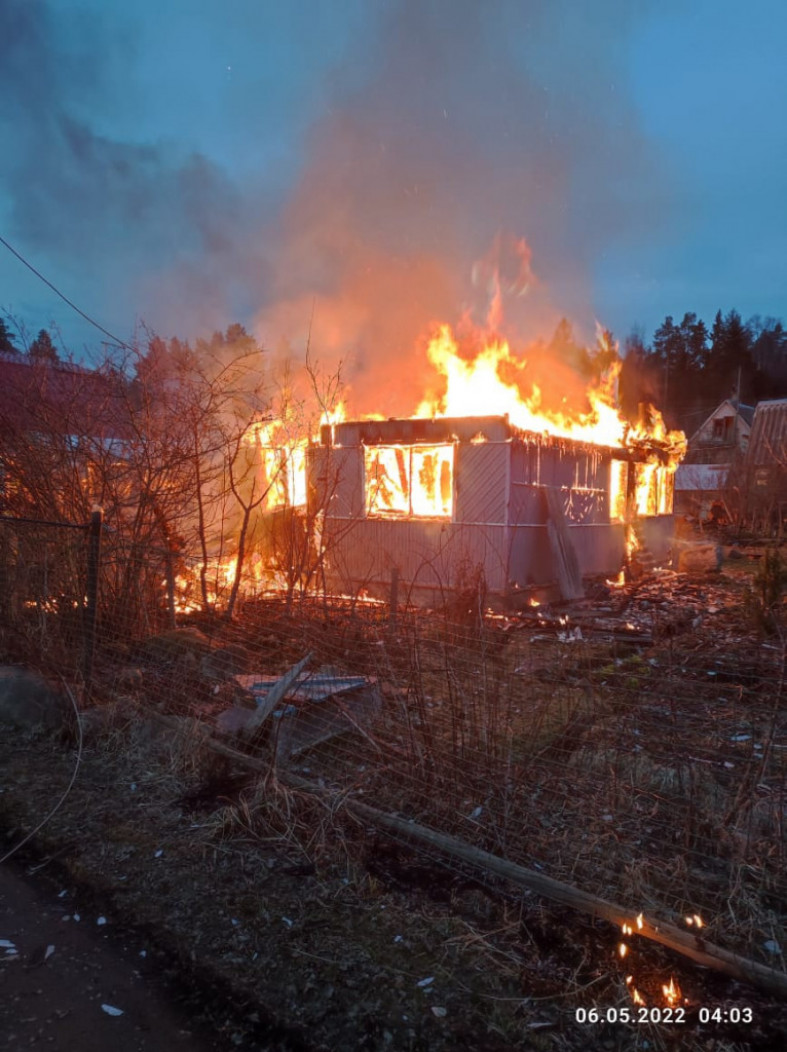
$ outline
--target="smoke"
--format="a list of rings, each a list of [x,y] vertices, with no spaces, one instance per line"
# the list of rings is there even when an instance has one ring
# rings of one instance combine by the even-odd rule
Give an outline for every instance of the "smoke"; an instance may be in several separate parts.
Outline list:
[[[346,79],[334,85],[329,114],[312,131],[306,164],[278,229],[271,303],[261,311],[256,327],[268,346],[310,347],[328,363],[344,358],[355,412],[411,413],[423,390],[425,336],[436,322],[487,317],[496,292],[503,301],[505,325],[517,343],[551,335],[562,314],[576,320],[585,334],[593,334],[592,277],[594,263],[618,238],[643,236],[653,218],[639,204],[658,168],[626,102],[625,43],[631,25],[630,4],[614,1],[599,5],[511,0],[402,0],[388,5],[375,42],[364,41]]]
[[[137,316],[166,335],[194,336],[242,320],[273,354],[302,356],[306,344],[328,374],[343,360],[356,412],[410,413],[423,394],[424,341],[437,322],[486,321],[493,306],[504,308],[495,319],[519,347],[536,337],[548,344],[561,316],[572,318],[582,338],[593,339],[593,268],[620,239],[643,238],[660,218],[642,205],[663,175],[627,101],[626,44],[641,4],[612,0],[583,5],[567,0],[396,0],[361,8],[305,2],[275,23],[267,5],[244,2],[221,19],[207,2],[162,17],[158,59],[176,61],[184,79],[180,97],[156,99],[176,129],[181,111],[195,92],[205,65],[239,52],[250,67],[270,33],[282,34],[265,54],[282,53],[291,59],[224,96],[216,79],[199,99],[205,107],[205,136],[145,136],[151,100],[140,86],[150,67],[152,3],[135,8],[61,6],[41,0],[4,0],[0,7],[0,125],[5,149],[0,174],[0,206],[6,201],[4,228],[86,308],[111,324]],[[297,114],[283,81],[299,56],[315,74]],[[267,134],[272,158],[282,154],[285,131],[300,166],[283,192],[283,167],[262,160]],[[193,29],[200,59],[187,66],[181,32]],[[302,139],[305,107],[317,116]],[[229,142],[238,154],[226,158],[220,149]],[[217,126],[233,129],[223,140]]]
[[[77,9],[64,14],[41,0],[5,0],[0,8],[0,126],[4,131],[3,165],[0,169],[0,196],[8,200],[6,227],[36,259],[46,259],[67,290],[82,288],[84,305],[104,317],[148,317],[176,332],[185,321],[188,333],[222,325],[239,286],[247,297],[248,276],[264,274],[264,263],[246,232],[256,219],[253,204],[212,159],[172,143],[137,141],[100,128],[114,127],[127,95],[134,96],[135,43],[132,28]]]

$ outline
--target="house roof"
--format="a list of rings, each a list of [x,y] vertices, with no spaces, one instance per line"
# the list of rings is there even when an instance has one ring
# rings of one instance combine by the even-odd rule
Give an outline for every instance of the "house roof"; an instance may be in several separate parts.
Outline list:
[[[748,461],[751,466],[779,464],[787,466],[787,399],[773,399],[759,402],[756,408],[748,448]]]
[[[739,414],[750,427],[752,425],[757,406],[752,406],[741,404],[739,404],[737,408]]]
[[[695,441],[707,425],[712,420],[719,414],[721,410],[727,407],[745,423],[749,427],[751,427],[755,412],[756,407],[742,404],[737,404],[730,399],[724,399],[702,423],[689,439],[689,445]]]
[[[20,356],[0,355],[0,430],[23,432],[50,432],[62,435],[80,435],[104,439],[123,439],[131,436],[129,405],[122,378],[69,364],[34,361]]]
[[[723,489],[726,484],[730,468],[730,463],[716,464],[683,464],[678,465],[675,477],[675,491],[690,491],[713,492]]]

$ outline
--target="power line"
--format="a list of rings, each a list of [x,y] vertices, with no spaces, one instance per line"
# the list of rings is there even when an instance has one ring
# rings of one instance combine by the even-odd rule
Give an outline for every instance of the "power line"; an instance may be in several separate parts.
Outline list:
[[[67,297],[53,284],[46,278],[0,235],[0,244],[4,245],[10,252],[69,306],[85,320],[109,338],[114,343],[130,351],[135,349],[115,336],[83,311]]]

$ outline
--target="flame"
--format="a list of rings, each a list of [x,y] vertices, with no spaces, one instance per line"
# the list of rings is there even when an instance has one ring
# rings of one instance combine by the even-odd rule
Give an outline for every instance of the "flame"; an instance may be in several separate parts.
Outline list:
[[[306,451],[309,441],[300,434],[293,434],[286,420],[277,419],[254,422],[243,435],[243,446],[257,454],[257,463],[252,470],[256,472],[256,485],[265,491],[264,508],[268,510],[289,506],[296,507],[306,504]]]
[[[629,989],[629,993],[634,1004],[639,1005],[645,1005],[645,1001],[635,986],[633,986],[633,975],[628,975],[625,980],[626,984]]]
[[[662,992],[669,1006],[673,1006],[681,997],[681,991],[679,986],[674,981],[673,977],[671,977],[669,983],[662,986]]]
[[[454,446],[446,444],[434,446],[371,446],[364,449],[364,462],[367,498],[367,514],[371,516],[385,516],[450,517],[453,507]]]
[[[614,393],[621,363],[615,362],[597,384],[587,390],[588,410],[571,414],[549,411],[542,407],[542,392],[536,383],[527,383],[527,360],[513,354],[507,340],[491,334],[478,354],[468,361],[461,353],[451,325],[443,324],[428,343],[427,357],[444,381],[445,390],[442,395],[430,395],[422,401],[415,414],[419,417],[497,415],[507,415],[513,425],[523,430],[541,432],[610,447],[623,447],[630,427],[620,416],[614,405]],[[523,390],[529,387],[530,394],[523,395]]]
[[[505,414],[516,428],[635,453],[633,462],[624,455],[613,458],[610,466],[609,503],[611,521],[630,524],[639,515],[664,515],[672,513],[674,473],[686,450],[686,440],[682,432],[668,432],[660,413],[650,407],[635,426],[624,419],[617,408],[617,383],[622,363],[613,348],[601,343],[611,360],[604,373],[584,391],[585,409],[569,408],[565,397],[563,410],[546,409],[541,388],[527,377],[527,359],[514,353],[506,339],[493,333],[483,336],[481,348],[468,356],[450,325],[441,324],[428,343],[427,358],[437,373],[442,393],[430,393],[416,409],[416,417],[456,417]],[[629,556],[639,547],[634,530],[628,527],[626,545]]]
[[[667,430],[659,413],[650,409],[636,425],[625,420],[617,408],[617,386],[622,363],[614,347],[600,337],[601,356],[586,356],[586,364],[604,362],[605,368],[570,405],[568,395],[556,400],[554,387],[570,382],[565,374],[552,373],[551,345],[534,344],[530,357],[540,365],[539,383],[529,374],[526,354],[517,353],[500,333],[504,291],[512,292],[496,273],[490,285],[494,298],[487,319],[488,332],[463,328],[461,341],[450,324],[439,325],[427,343],[426,356],[434,372],[431,387],[415,410],[415,417],[507,416],[514,428],[590,444],[609,451],[597,464],[608,465],[609,475],[599,486],[608,492],[609,521],[625,525],[626,550],[631,555],[639,544],[634,524],[637,516],[671,514],[674,471],[686,448],[683,434]],[[345,404],[336,400],[333,386],[325,398],[315,391],[321,408],[307,423],[294,399],[282,403],[278,418],[256,421],[244,434],[237,465],[242,490],[254,498],[255,516],[290,508],[307,507],[306,463],[308,450],[317,430],[314,420],[331,429],[348,417]],[[364,451],[365,512],[371,518],[424,518],[450,520],[454,512],[455,443],[449,440],[439,444],[371,444]],[[238,559],[232,554],[233,538],[221,534],[221,557],[210,557],[211,601],[216,602],[234,584]],[[244,594],[275,586],[286,577],[259,553],[255,565],[248,551],[244,559],[241,588]],[[526,242],[517,248],[517,295],[525,292],[532,279]],[[179,600],[190,604],[197,587],[189,580]],[[310,535],[319,549],[322,524],[318,518]],[[550,389],[541,389],[546,351]],[[472,442],[488,441],[481,430]],[[220,530],[229,519],[219,519]]]

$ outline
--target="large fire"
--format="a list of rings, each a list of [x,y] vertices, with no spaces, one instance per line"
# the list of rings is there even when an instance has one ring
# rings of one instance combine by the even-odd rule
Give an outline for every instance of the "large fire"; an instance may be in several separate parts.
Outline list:
[[[630,428],[620,416],[614,402],[614,392],[619,366],[617,362],[598,386],[591,386],[586,392],[589,408],[586,412],[550,412],[542,407],[542,391],[527,378],[527,360],[512,353],[508,341],[492,335],[480,351],[470,359],[462,357],[456,337],[450,325],[442,325],[429,343],[427,353],[430,362],[445,382],[445,393],[424,398],[416,412],[416,417],[449,416],[507,415],[513,425],[523,430],[546,433],[612,447],[622,446]]]
[[[680,432],[668,432],[659,413],[649,408],[646,421],[635,425],[623,418],[617,404],[617,385],[622,363],[615,350],[599,334],[600,368],[591,371],[593,378],[584,380],[555,359],[554,366],[543,345],[533,345],[540,369],[528,369],[529,352],[517,353],[496,330],[481,334],[473,328],[469,339],[459,339],[450,324],[437,326],[426,347],[423,389],[428,392],[417,406],[412,418],[506,417],[520,431],[563,438],[612,452],[608,482],[609,521],[625,524],[629,555],[637,548],[636,517],[671,513],[674,472],[685,451],[685,437]],[[444,439],[442,443],[372,444],[364,451],[365,514],[370,517],[428,518],[450,520],[454,512],[455,443]],[[316,439],[313,428],[285,413],[278,419],[268,419],[251,425],[242,440],[240,476],[258,506],[260,516],[282,509],[307,509],[307,449]],[[280,587],[283,577],[276,558],[247,551],[241,572],[244,594]],[[237,574],[237,555],[229,552],[215,560],[211,601],[218,602]],[[339,402],[327,413],[323,403],[321,424],[337,425],[346,418],[345,406]],[[359,412],[355,419],[379,419],[379,414]],[[502,319],[498,308],[493,321],[498,327]],[[567,389],[564,395],[555,395],[562,382]]]
[[[564,410],[550,410],[543,405],[542,391],[536,383],[528,380],[528,359],[512,352],[508,341],[491,333],[480,350],[471,356],[461,354],[458,338],[449,324],[440,326],[428,344],[427,358],[444,382],[444,393],[426,396],[414,415],[423,417],[450,416],[507,415],[513,425],[523,430],[543,433],[612,448],[626,448],[642,442],[658,443],[666,452],[668,462],[676,466],[685,452],[685,437],[682,432],[668,432],[660,413],[652,409],[647,423],[634,425],[623,418],[617,404],[617,382],[622,363],[610,346],[603,348],[611,355],[611,364],[598,380],[590,384],[584,392],[587,409],[569,407],[567,398],[563,398]]]
[[[437,376],[440,392],[427,395],[416,408],[415,418],[505,416],[519,429],[624,451],[638,450],[636,463],[622,456],[611,463],[609,488],[610,514],[614,521],[630,523],[636,516],[671,513],[674,471],[685,452],[685,435],[667,431],[660,413],[650,408],[646,422],[634,425],[624,419],[617,405],[617,382],[622,362],[611,347],[602,345],[610,364],[582,393],[583,406],[570,405],[567,396],[561,400],[561,409],[547,408],[539,385],[528,377],[528,359],[513,352],[506,339],[490,333],[472,353],[465,353],[450,324],[440,325],[428,343],[426,355]],[[367,514],[450,517],[451,447],[413,447],[409,452],[401,446],[372,448],[367,452],[366,477],[371,480],[367,497]],[[635,532],[630,528],[627,544],[630,552],[637,546]]]

